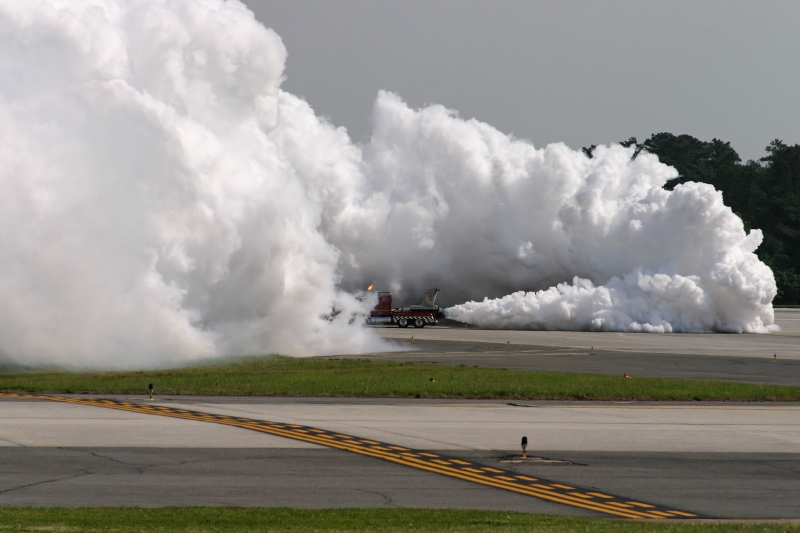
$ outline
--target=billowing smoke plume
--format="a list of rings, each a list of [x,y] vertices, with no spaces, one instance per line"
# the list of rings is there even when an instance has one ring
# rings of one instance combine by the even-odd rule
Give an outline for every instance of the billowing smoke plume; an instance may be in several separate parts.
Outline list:
[[[364,330],[319,318],[335,305],[347,316],[361,304],[337,290],[339,253],[319,229],[326,206],[325,183],[305,182],[293,160],[291,138],[309,127],[318,138],[309,155],[331,141],[343,165],[359,156],[342,133],[318,121],[305,105],[293,116],[295,99],[279,92],[287,52],[277,34],[264,28],[243,5],[235,1],[125,0],[7,1],[0,3],[0,181],[4,193],[0,199],[0,348],[8,357],[23,361],[134,366],[228,353],[279,351],[298,355],[362,350],[378,343]]]
[[[592,160],[558,143],[539,149],[438,106],[413,111],[392,93],[379,93],[373,115],[374,135],[365,146],[353,145],[345,130],[318,118],[306,102],[280,89],[287,52],[278,36],[261,25],[237,0],[0,0],[0,356],[20,362],[140,366],[225,354],[277,351],[299,355],[373,350],[381,345],[373,333],[347,320],[371,305],[352,296],[369,284],[393,291],[397,300],[416,300],[428,286],[440,286],[446,303],[497,297],[519,290],[541,290],[577,278],[572,285],[457,306],[448,311],[453,318],[486,326],[651,331],[764,331],[771,322],[775,285],[771,271],[752,254],[762,238],[757,230],[746,236],[741,222],[708,185],[686,184],[669,193],[660,187],[677,173],[652,157],[618,146],[598,148]],[[325,318],[334,307],[342,311],[333,321]]]

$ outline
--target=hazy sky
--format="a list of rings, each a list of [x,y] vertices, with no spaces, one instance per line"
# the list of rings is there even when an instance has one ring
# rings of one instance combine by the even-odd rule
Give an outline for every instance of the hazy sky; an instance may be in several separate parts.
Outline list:
[[[744,159],[762,157],[764,147],[775,137],[792,144],[800,142],[800,1],[645,1],[419,0],[388,1],[370,0],[245,0],[260,20],[280,33],[289,51],[285,89],[306,98],[319,113],[348,129],[354,140],[363,140],[370,132],[369,117],[375,95],[380,88],[397,92],[414,107],[436,102],[458,111],[462,118],[476,118],[540,146],[562,140],[573,148],[639,137],[639,141],[655,132],[687,133],[708,141],[714,137],[729,141]]]

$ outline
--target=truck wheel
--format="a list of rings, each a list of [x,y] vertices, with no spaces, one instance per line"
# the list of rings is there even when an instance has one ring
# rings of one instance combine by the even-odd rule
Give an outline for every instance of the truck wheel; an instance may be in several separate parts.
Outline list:
[[[397,323],[400,328],[404,328],[408,327],[408,320],[405,318],[402,318],[398,319]]]
[[[425,326],[425,322],[423,319],[419,318],[416,318],[414,322],[414,327],[417,328],[422,328]]]

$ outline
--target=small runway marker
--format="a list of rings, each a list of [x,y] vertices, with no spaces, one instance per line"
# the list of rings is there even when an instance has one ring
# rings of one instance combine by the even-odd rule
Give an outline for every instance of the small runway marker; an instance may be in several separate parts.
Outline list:
[[[504,470],[473,462],[420,450],[416,450],[306,426],[209,413],[149,404],[97,398],[66,397],[16,393],[0,393],[0,397],[45,400],[108,408],[138,413],[228,425],[347,451],[483,485],[531,496],[536,498],[625,518],[644,519],[668,519],[707,518],[699,515],[655,504],[639,502],[616,496],[561,484],[547,479],[527,477],[514,471]]]

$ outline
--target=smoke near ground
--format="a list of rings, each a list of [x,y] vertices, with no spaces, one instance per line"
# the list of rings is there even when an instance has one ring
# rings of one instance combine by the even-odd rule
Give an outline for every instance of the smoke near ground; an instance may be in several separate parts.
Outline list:
[[[762,239],[758,230],[748,233],[712,187],[689,183],[667,192],[661,186],[677,173],[651,156],[618,146],[599,147],[592,159],[559,143],[539,149],[475,120],[464,120],[440,105],[413,111],[391,92],[379,93],[373,112],[374,135],[366,145],[354,145],[345,131],[316,116],[308,103],[280,89],[287,53],[278,35],[262,26],[238,0],[0,1],[0,357],[20,363],[141,367],[227,354],[278,352],[301,355],[371,351],[384,346],[374,334],[349,319],[374,303],[356,298],[367,284],[395,292],[396,301],[414,302],[428,286],[440,286],[445,304],[492,298],[451,307],[449,317],[489,327],[639,331],[765,331],[771,323],[775,284],[771,271],[752,254]]]

